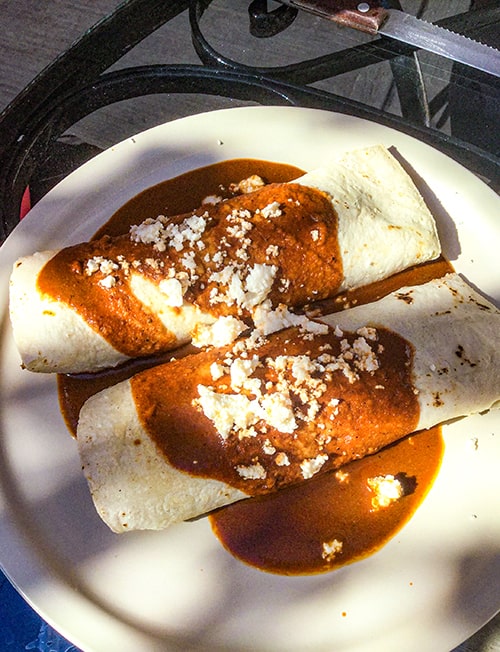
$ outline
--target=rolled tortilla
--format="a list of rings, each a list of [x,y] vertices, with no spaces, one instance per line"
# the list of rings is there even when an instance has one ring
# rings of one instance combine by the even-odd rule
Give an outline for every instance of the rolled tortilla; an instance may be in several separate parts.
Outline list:
[[[490,408],[500,401],[500,311],[454,273],[423,285],[404,288],[374,303],[323,318],[340,342],[341,355],[332,356],[323,340],[323,324],[303,324],[302,331],[290,329],[273,334],[260,343],[260,366],[253,356],[255,352],[228,357],[227,349],[214,349],[163,365],[163,375],[155,388],[148,384],[150,370],[90,397],[81,410],[77,438],[82,465],[98,513],[115,533],[137,529],[160,529],[252,495],[279,488],[278,480],[271,488],[264,472],[279,474],[279,467],[292,469],[295,462],[304,479],[373,452],[408,433]],[[236,481],[226,482],[205,470],[219,467],[209,454],[203,459],[203,445],[197,448],[196,436],[205,429],[216,440],[224,440],[219,458],[227,448]],[[402,372],[383,366],[393,344],[384,345],[383,333],[401,335],[405,351],[413,351],[407,366],[410,382]],[[260,399],[252,404],[248,394],[260,395],[255,380],[262,371],[262,362],[274,345],[275,356]],[[289,369],[295,386],[294,407],[286,401],[286,391],[271,373],[280,367]],[[154,433],[156,415],[164,413],[170,421],[172,449],[164,446]],[[230,366],[230,389],[217,387],[220,364]],[[319,361],[324,367],[312,384],[304,379]],[[180,469],[194,449],[199,454],[189,471]],[[310,437],[322,445],[311,454]],[[311,357],[317,340],[322,354]],[[291,345],[295,356],[283,355]],[[355,334],[343,345],[348,330]],[[241,340],[236,350],[246,351]],[[391,384],[396,393],[385,394]],[[235,446],[242,458],[234,459]],[[141,402],[145,387],[148,400]],[[181,454],[175,451],[180,442]]]
[[[194,338],[204,345],[213,334],[206,328],[224,317],[224,330],[240,331],[251,318],[254,309],[266,300],[295,307],[379,280],[408,267],[439,257],[440,247],[435,222],[412,180],[386,148],[379,146],[347,153],[337,162],[302,176],[292,184],[286,184],[289,199],[273,201],[272,191],[265,188],[250,194],[261,199],[233,199],[209,210],[217,216],[205,219],[202,211],[175,223],[172,232],[163,218],[148,220],[125,237],[134,241],[133,261],[116,254],[124,240],[92,242],[62,251],[67,276],[60,276],[61,295],[46,292],[39,286],[49,265],[62,258],[61,252],[41,252],[17,260],[11,278],[10,313],[14,336],[24,367],[32,371],[74,373],[112,367],[128,359],[173,349]],[[298,187],[320,190],[312,200],[312,208],[297,208],[292,189]],[[75,294],[69,290],[79,278],[93,287],[82,308],[72,303]],[[246,201],[254,201],[250,215],[238,208]],[[100,314],[105,304],[116,306],[114,315]],[[228,205],[236,220],[220,216]],[[321,218],[325,202],[333,217]]]

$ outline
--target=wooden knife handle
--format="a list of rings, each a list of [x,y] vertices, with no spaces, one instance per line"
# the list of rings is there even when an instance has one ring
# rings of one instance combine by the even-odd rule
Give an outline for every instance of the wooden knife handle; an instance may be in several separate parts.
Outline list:
[[[387,18],[389,14],[388,10],[384,9],[379,1],[373,0],[366,2],[361,2],[357,0],[294,0],[288,3],[296,7],[324,17],[343,25],[373,34],[377,33],[379,28]]]

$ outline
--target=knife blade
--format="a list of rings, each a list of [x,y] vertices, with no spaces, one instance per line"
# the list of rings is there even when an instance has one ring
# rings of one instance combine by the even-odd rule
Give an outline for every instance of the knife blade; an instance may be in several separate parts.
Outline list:
[[[379,1],[361,2],[354,0],[279,0],[284,4],[331,20],[339,24],[372,34],[386,36],[466,65],[500,78],[500,51],[492,47],[399,10],[386,8]]]

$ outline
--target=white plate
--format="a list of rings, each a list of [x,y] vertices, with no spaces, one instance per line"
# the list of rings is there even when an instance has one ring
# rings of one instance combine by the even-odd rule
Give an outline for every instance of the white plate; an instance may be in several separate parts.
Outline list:
[[[460,643],[492,617],[499,607],[498,544],[500,537],[500,414],[493,412],[459,421],[444,428],[446,449],[441,471],[427,499],[407,526],[376,555],[330,574],[308,577],[285,577],[266,574],[241,564],[222,549],[205,519],[158,533],[112,534],[95,514],[74,445],[59,414],[54,377],[22,372],[13,346],[7,314],[8,277],[12,263],[19,255],[87,239],[119,206],[143,188],[193,168],[224,159],[250,157],[287,162],[310,170],[341,151],[378,143],[396,147],[432,190],[445,252],[458,270],[500,306],[500,279],[498,257],[500,242],[499,198],[468,171],[435,150],[393,130],[355,118],[314,110],[254,107],[222,111],[190,117],[149,130],[106,151],[65,179],[32,210],[0,250],[0,300],[3,328],[0,341],[0,470],[3,493],[0,505],[0,559],[8,575],[36,610],[66,637],[87,651],[218,650],[330,650],[336,652],[446,651]]]

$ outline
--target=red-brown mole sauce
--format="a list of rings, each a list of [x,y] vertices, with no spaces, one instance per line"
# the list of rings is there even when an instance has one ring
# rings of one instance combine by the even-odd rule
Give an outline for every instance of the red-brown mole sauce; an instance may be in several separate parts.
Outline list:
[[[313,334],[294,328],[268,335],[265,342],[252,343],[239,354],[231,349],[209,349],[136,375],[131,380],[131,389],[139,420],[171,465],[189,474],[216,479],[253,496],[276,490],[312,476],[320,469],[324,472],[376,451],[416,429],[419,417],[419,408],[411,380],[412,349],[404,339],[390,331],[378,328],[371,343],[355,334],[346,332],[336,333],[332,327],[325,333]],[[259,363],[249,377],[252,386],[236,391],[240,398],[238,412],[249,411],[244,424],[234,430],[223,420],[221,433],[205,413],[200,400],[204,388],[209,389],[208,410],[214,399],[223,413],[225,404],[216,401],[234,395],[229,365],[247,361],[258,357]],[[245,397],[255,398],[255,380],[265,400],[275,399],[269,408],[273,415],[252,417],[255,409],[245,404]],[[222,361],[227,366],[215,380],[212,374],[212,365]],[[352,361],[351,356],[359,344],[365,347],[363,358]],[[290,401],[283,406],[280,400],[283,390]]]
[[[422,502],[438,471],[443,451],[443,443],[439,427],[407,437],[379,452],[343,466],[339,472],[332,471],[316,477],[300,485],[285,488],[275,494],[244,500],[217,511],[209,517],[214,531],[227,550],[239,559],[253,566],[269,572],[292,575],[326,572],[368,556],[379,549],[394,536],[411,517]],[[391,475],[402,484],[404,495],[386,507],[375,508],[372,504],[375,496],[368,483],[368,479]]]
[[[443,447],[439,427],[407,437],[373,454],[295,486],[288,487],[272,494],[256,496],[217,511],[209,516],[213,529],[225,547],[239,559],[263,570],[287,574],[306,574],[324,572],[366,556],[381,547],[409,520],[426,494],[439,468]],[[167,212],[173,215],[187,213],[197,208],[207,195],[229,196],[225,192],[232,184],[257,173],[268,183],[290,181],[303,173],[300,169],[279,163],[243,159],[222,162],[187,173],[146,190],[119,209],[95,236],[127,234],[130,226],[146,218]],[[75,433],[80,408],[88,397],[104,388],[174,357],[178,359],[196,350],[189,345],[170,354],[152,356],[125,364],[116,369],[94,374],[58,376],[61,409],[70,430]],[[375,300],[405,285],[423,283],[451,271],[451,264],[443,258],[411,269],[363,289],[346,293],[326,302],[319,303],[313,307],[324,314],[349,306]],[[376,509],[371,505],[374,494],[367,484],[369,477],[394,475],[404,487],[404,496],[385,507]]]
[[[178,207],[171,201],[154,226],[148,221],[146,229],[109,237],[106,233],[101,238],[62,249],[46,263],[38,276],[37,285],[40,292],[68,305],[117,350],[131,358],[152,355],[176,348],[178,340],[145,298],[141,300],[135,295],[161,291],[161,283],[167,281],[176,269],[185,284],[183,300],[213,317],[237,314],[240,319],[249,321],[251,315],[249,306],[240,306],[220,288],[230,282],[215,280],[234,268],[245,268],[249,272],[256,265],[266,265],[274,270],[274,279],[267,298],[275,305],[303,306],[311,301],[331,297],[337,292],[343,277],[342,261],[339,249],[337,215],[329,199],[321,191],[299,184],[272,183],[250,188],[254,191],[227,197],[226,201],[207,202],[194,213],[177,214]],[[135,214],[136,224],[141,224],[151,212],[144,208]],[[165,222],[179,226],[175,235],[165,235]],[[175,316],[180,308],[176,305],[169,308]],[[175,244],[166,247],[164,236],[170,242]],[[159,218],[156,211],[151,220]],[[314,246],[308,245],[313,236]]]

